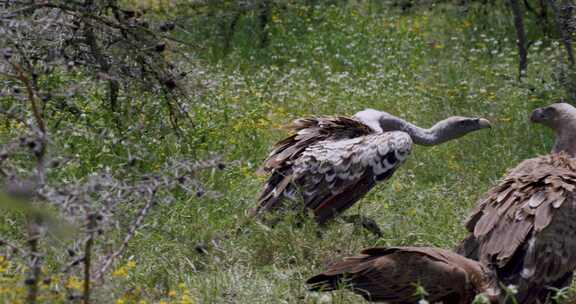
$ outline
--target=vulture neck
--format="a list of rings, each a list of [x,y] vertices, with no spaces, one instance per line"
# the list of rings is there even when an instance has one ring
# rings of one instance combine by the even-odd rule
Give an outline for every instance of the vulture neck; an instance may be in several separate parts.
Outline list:
[[[448,141],[454,137],[446,135],[448,134],[445,132],[447,123],[444,121],[439,122],[429,129],[425,129],[417,126],[411,123],[396,117],[387,116],[380,119],[380,126],[384,132],[387,131],[404,131],[410,135],[415,144],[427,146],[434,146]]]
[[[576,121],[566,127],[556,130],[556,141],[552,151],[554,153],[564,152],[568,154],[572,157],[576,157]]]

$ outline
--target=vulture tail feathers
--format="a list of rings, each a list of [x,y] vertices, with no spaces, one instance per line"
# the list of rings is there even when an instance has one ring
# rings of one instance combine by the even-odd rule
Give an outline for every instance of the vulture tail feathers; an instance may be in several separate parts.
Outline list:
[[[283,198],[286,189],[290,187],[290,183],[292,179],[292,173],[290,169],[285,170],[281,170],[274,172],[268,181],[258,200],[258,206],[251,211],[251,216],[256,216],[264,211],[275,209],[281,206],[279,204]]]
[[[379,256],[375,256],[364,254],[358,256],[346,257],[343,261],[337,262],[329,266],[328,270],[307,280],[306,283],[310,291],[330,291],[338,289],[346,285],[346,277],[350,278],[354,276],[354,274],[362,271],[371,266],[369,262]]]
[[[340,278],[338,276],[334,276],[322,274],[313,277],[307,280],[306,283],[310,291],[331,291],[337,289],[338,283]]]

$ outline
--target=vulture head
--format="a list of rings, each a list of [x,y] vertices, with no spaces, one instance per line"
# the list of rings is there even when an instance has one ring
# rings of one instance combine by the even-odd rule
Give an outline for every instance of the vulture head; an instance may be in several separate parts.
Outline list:
[[[568,103],[555,103],[548,106],[535,109],[532,113],[530,117],[531,122],[535,123],[539,123],[552,129],[556,134],[556,141],[552,153],[558,153],[563,151],[574,157],[576,154],[576,108]]]
[[[371,109],[367,109],[355,114],[356,118],[369,126],[377,132],[398,131],[403,131],[409,134],[415,144],[430,146],[440,144],[463,136],[471,132],[491,127],[490,122],[486,119],[482,118],[453,116],[438,122],[430,128],[422,128],[388,113]]]
[[[452,116],[437,123],[430,129],[443,142],[458,138],[463,136],[471,132],[487,128],[491,128],[491,124],[487,119],[481,118],[476,118],[456,116]]]

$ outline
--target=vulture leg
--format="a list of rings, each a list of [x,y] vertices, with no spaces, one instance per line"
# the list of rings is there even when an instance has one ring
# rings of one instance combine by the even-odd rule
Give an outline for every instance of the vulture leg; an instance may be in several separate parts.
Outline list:
[[[356,225],[360,225],[362,227],[367,230],[378,238],[380,238],[384,235],[382,231],[376,222],[376,221],[365,216],[360,215],[356,214],[357,215],[341,216],[341,217],[343,221]]]
[[[573,272],[570,272],[568,273],[557,281],[552,284],[552,287],[554,287],[558,289],[562,289],[571,286],[573,279]]]

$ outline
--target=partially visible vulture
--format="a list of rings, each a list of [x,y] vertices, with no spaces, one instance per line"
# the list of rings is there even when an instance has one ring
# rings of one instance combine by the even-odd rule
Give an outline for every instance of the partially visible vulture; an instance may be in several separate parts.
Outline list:
[[[390,178],[398,167],[404,162],[411,152],[413,143],[428,146],[440,144],[477,130],[490,127],[489,121],[483,118],[451,117],[436,123],[431,129],[423,129],[385,112],[368,109],[357,113],[353,118],[341,117],[305,118],[296,120],[291,124],[292,135],[277,143],[259,171],[271,173],[252,215],[258,216],[268,212],[286,209],[299,210],[311,210],[317,222],[322,224],[349,208],[369,191],[379,181],[384,181]]]
[[[551,154],[523,161],[506,176],[481,199],[465,225],[471,234],[459,245],[457,251],[461,254],[479,261],[495,271],[500,281],[517,286],[517,304],[544,303],[549,300],[554,288],[560,288],[570,285],[576,264],[576,158],[576,108],[566,103],[557,103],[546,107],[534,110],[530,118],[532,122],[542,124],[554,130],[556,134],[556,142]]]
[[[346,288],[362,296],[367,300],[375,302],[400,303],[418,303],[422,296],[417,293],[417,287],[422,287],[426,293],[425,299],[430,303],[459,304],[470,304],[478,294],[483,293],[491,303],[497,303],[500,292],[498,284],[491,272],[477,261],[465,258],[453,252],[437,248],[421,247],[392,247],[388,248],[372,248],[363,250],[361,255],[346,258],[342,261],[329,266],[327,271],[311,278],[306,282],[312,291],[330,291],[342,288]]]

